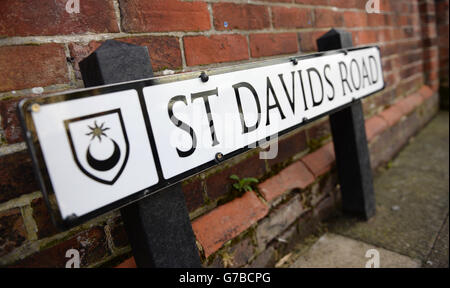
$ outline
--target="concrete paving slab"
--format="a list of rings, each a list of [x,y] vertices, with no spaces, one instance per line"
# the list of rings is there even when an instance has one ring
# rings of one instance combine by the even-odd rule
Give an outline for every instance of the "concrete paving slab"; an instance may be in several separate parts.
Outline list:
[[[434,246],[430,254],[425,263],[424,267],[437,268],[448,268],[449,254],[449,217],[447,217],[446,221],[443,226],[437,238]]]
[[[374,258],[374,254],[365,254],[371,249],[375,249],[379,254],[379,268],[416,268],[420,267],[420,260],[416,260],[406,256],[355,240],[335,234],[327,233],[320,238],[308,251],[297,259],[291,266],[291,268],[365,268],[367,262]]]
[[[437,238],[448,216],[449,204],[449,112],[440,112],[410,143],[397,157],[386,171],[375,177],[374,183],[376,202],[376,216],[367,222],[351,218],[341,217],[330,223],[330,231],[342,235],[417,259],[426,262],[436,242]],[[447,242],[447,257],[446,264],[448,268],[448,239]],[[436,251],[439,254],[445,253]]]

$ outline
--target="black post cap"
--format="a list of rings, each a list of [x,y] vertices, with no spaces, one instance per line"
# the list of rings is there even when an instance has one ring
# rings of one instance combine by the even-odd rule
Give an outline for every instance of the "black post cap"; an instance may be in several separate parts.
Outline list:
[[[88,87],[103,85],[149,78],[153,76],[153,72],[147,47],[121,42],[114,40],[106,40],[99,48],[86,58],[79,63],[80,68],[85,86]]]

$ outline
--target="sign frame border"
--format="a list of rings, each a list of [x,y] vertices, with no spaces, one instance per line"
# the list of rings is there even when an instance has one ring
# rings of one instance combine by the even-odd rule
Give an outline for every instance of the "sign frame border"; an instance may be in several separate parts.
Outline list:
[[[151,86],[199,78],[203,72],[210,76],[291,62],[295,60],[299,61],[312,58],[350,52],[372,48],[378,49],[382,61],[381,48],[377,45],[347,48],[287,57],[278,58],[253,62],[222,67],[210,68],[204,70],[137,80],[93,87],[70,90],[50,94],[45,96],[22,99],[17,107],[20,121],[23,131],[25,141],[33,163],[33,168],[46,204],[50,211],[51,218],[56,227],[61,230],[66,230],[111,211],[119,209],[150,195],[157,193],[161,190],[182,181],[195,176],[211,168],[248,151],[259,147],[263,144],[259,141],[238,149],[224,156],[220,162],[212,160],[168,179],[164,179],[149,117],[146,110],[143,88]],[[150,143],[159,180],[157,184],[106,205],[81,216],[70,216],[63,219],[55,199],[51,199],[55,195],[43,154],[31,114],[33,104],[42,105],[56,103],[83,98],[99,96],[105,94],[119,92],[125,90],[136,90],[138,95],[145,124]],[[351,106],[356,101],[361,100],[385,89],[386,84],[383,78],[383,84],[382,88],[339,107],[290,127],[276,133],[281,136],[326,116]]]

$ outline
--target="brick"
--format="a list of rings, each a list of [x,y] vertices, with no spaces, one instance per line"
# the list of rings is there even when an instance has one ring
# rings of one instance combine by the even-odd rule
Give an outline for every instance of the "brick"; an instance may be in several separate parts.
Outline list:
[[[327,5],[329,4],[329,0],[295,0],[295,3],[299,4],[316,5]],[[292,2],[290,1],[288,0],[288,2]]]
[[[333,194],[334,190],[335,190],[338,183],[338,179],[337,174],[338,173],[332,172],[320,178],[320,180],[312,187],[311,192],[310,202],[309,204],[315,207],[316,207],[319,202],[326,197]]]
[[[260,5],[239,4],[229,3],[218,3],[213,5],[214,25],[217,30],[228,30],[232,29],[251,30],[268,28],[270,25],[269,13],[267,7]],[[227,27],[225,27],[225,22],[227,22]]]
[[[403,114],[403,115],[407,115],[411,113],[413,111],[419,106],[420,106],[423,101],[423,100],[420,94],[416,93],[413,94],[399,101],[395,104],[399,107]]]
[[[137,265],[136,265],[134,257],[131,257],[124,261],[120,264],[115,267],[116,268],[137,268]]]
[[[381,117],[374,115],[376,116],[373,116],[367,120],[366,121],[365,126],[367,141],[370,142],[378,135],[384,131],[388,128],[388,125],[386,121]]]
[[[385,164],[389,162],[402,148],[408,142],[409,138],[405,134],[403,125],[398,124],[392,126],[379,135],[369,146],[370,153],[371,165],[373,170],[380,166]]]
[[[260,249],[272,240],[279,235],[285,230],[302,215],[305,210],[300,200],[300,195],[297,195],[291,199],[291,200],[272,211],[258,226],[256,231],[258,246]]]
[[[275,239],[280,240],[282,239],[282,241],[274,241],[273,245],[277,248],[279,255],[285,255],[289,253],[294,249],[295,249],[296,244],[300,243],[302,239],[299,237],[300,235],[299,231],[298,222],[301,222],[303,215],[307,214],[307,212],[305,212],[299,219],[295,221],[296,223],[293,224],[283,232]]]
[[[419,10],[424,14],[434,14],[435,8],[433,1],[427,2],[429,1],[421,1],[423,2],[419,3]]]
[[[254,247],[251,238],[247,237],[236,244],[229,249],[229,254],[233,255],[233,266],[231,267],[241,267],[246,264],[247,264],[254,254]]]
[[[437,45],[437,38],[431,38],[424,36],[421,40],[420,46],[424,48],[427,48]]]
[[[400,77],[403,79],[408,78],[416,74],[421,73],[423,69],[423,64],[422,66],[419,62],[418,64],[416,64],[407,68],[403,68],[400,72]]]
[[[439,106],[439,100],[440,98],[438,93],[435,93],[429,98],[421,105],[419,113],[420,115],[422,126],[426,125],[436,114],[438,112]]]
[[[192,226],[197,239],[201,244],[204,250],[206,258],[208,257],[220,248],[223,244],[237,236],[254,224],[268,213],[268,207],[260,201],[253,191],[248,191],[243,196],[223,205],[200,217],[193,222]]]
[[[25,97],[20,96],[4,100],[0,100],[0,126],[3,130],[3,134],[8,144],[12,144],[22,142],[24,141],[23,136],[23,132],[18,115],[17,108],[20,101],[25,98]],[[48,94],[62,91],[65,89],[44,89],[45,91],[41,94],[27,93],[26,98],[30,98],[38,96],[48,95]]]
[[[386,74],[392,71],[393,67],[393,64],[394,60],[392,59],[383,59],[382,63],[383,67],[383,71],[385,75],[386,76],[387,76]]]
[[[47,86],[53,84],[64,84],[69,82],[67,63],[63,45],[57,44],[46,44],[38,46],[33,45],[29,46],[8,46],[0,47],[0,79],[3,79],[0,83],[0,91],[4,91],[17,90],[26,88],[30,88],[38,86]]]
[[[386,109],[379,114],[388,124],[390,126],[392,126],[399,122],[403,115],[402,111],[398,106],[394,105]]]
[[[362,1],[358,0],[348,0],[344,1],[340,0],[329,0],[329,5],[340,8],[364,8],[365,6],[366,5],[361,6]]]
[[[304,130],[303,130],[295,134],[288,137],[278,141],[278,151],[277,156],[273,159],[267,159],[269,166],[273,166],[287,161],[297,154],[307,149],[306,134]]]
[[[381,54],[384,58],[385,57],[391,56],[395,54],[399,51],[403,51],[405,50],[400,50],[398,45],[396,44],[386,44],[382,46],[381,47]]]
[[[427,71],[425,72],[432,71],[437,71],[439,68],[439,63],[437,59],[432,61],[428,61],[431,59],[427,58],[423,65],[423,70]]]
[[[275,34],[269,33],[271,34],[254,34],[250,35],[250,48],[252,57],[261,57],[272,56],[276,55],[298,53],[298,41],[296,33],[283,33]]]
[[[220,254],[216,257],[221,263],[217,263],[219,267],[222,266],[222,267],[233,268],[241,267],[248,263],[254,254],[255,248],[253,244],[253,239],[250,237],[246,237],[230,247],[229,247],[224,251],[231,257],[229,263],[223,263],[224,262]]]
[[[280,3],[289,3],[293,1],[291,0],[261,0],[259,1],[265,2]]]
[[[327,196],[318,203],[314,210],[314,216],[316,217],[321,221],[327,220],[331,216],[334,211],[335,205],[334,200],[332,196]]]
[[[388,106],[394,102],[396,97],[395,89],[391,89],[391,90],[386,91],[379,94],[373,100],[375,105],[379,107],[383,107]]]
[[[39,187],[34,175],[33,170],[32,162],[27,150],[1,156],[0,157],[0,203],[2,203],[25,194],[37,191]]]
[[[386,22],[386,15],[382,14],[374,13],[369,13],[371,14],[367,14],[367,22],[368,26],[373,26],[371,27],[378,26],[385,26]]]
[[[121,12],[123,30],[127,32],[157,32],[180,31],[200,31],[209,30],[211,26],[210,21],[210,17],[206,3],[198,1],[190,2],[175,0],[119,0]]]
[[[25,241],[27,236],[20,209],[18,208],[17,208],[6,211],[0,212],[0,257],[9,253],[15,248],[20,246]]]
[[[159,71],[165,69],[169,69],[176,70],[182,67],[181,53],[179,41],[176,37],[172,37],[164,36],[160,37],[156,36],[150,36],[146,37],[120,38],[115,40],[141,46],[146,46],[148,49],[153,71]],[[99,41],[92,41],[85,45],[74,43],[70,43],[69,46],[70,53],[74,60],[74,66],[77,78],[81,80],[81,75],[79,66],[79,62],[88,56],[98,48],[103,42]]]
[[[274,247],[270,246],[259,254],[251,263],[248,267],[251,268],[267,268],[274,267],[275,264],[277,259],[276,258],[277,254],[278,254]]]
[[[308,129],[307,132],[309,142],[313,141],[314,140],[319,143],[320,143],[327,139],[331,137],[331,127],[328,119],[323,120],[325,121],[317,121],[318,123]]]
[[[363,31],[353,31],[352,33],[354,45],[362,45],[374,43],[378,42],[378,31],[372,30],[365,30]]]
[[[423,98],[425,100],[429,98],[434,94],[432,90],[429,86],[423,86],[418,92]]]
[[[384,30],[380,30],[379,32],[377,41],[380,42],[388,42],[393,40],[394,38],[392,31],[392,29],[382,29]]]
[[[213,35],[209,37],[203,36],[194,36],[184,37],[184,46],[186,58],[186,62],[188,66],[202,65],[214,63],[231,62],[249,59],[247,39],[244,36],[236,34],[231,35]]]
[[[204,203],[204,186],[203,182],[199,179],[198,178],[185,183],[183,183],[182,188],[188,210],[189,211],[191,212],[202,206]]]
[[[7,143],[11,144],[21,142],[23,141],[23,133],[18,116],[17,109],[18,102],[24,98],[19,96],[19,98],[0,101],[0,123],[4,133]]]
[[[203,267],[206,266],[208,268],[223,268],[225,267],[223,259],[222,255],[216,255],[211,263],[208,264],[204,263],[203,262]]]
[[[299,36],[300,42],[300,48],[301,52],[317,52],[318,50],[317,43],[317,39],[321,37],[324,33],[323,31],[312,31],[308,32],[300,32],[298,38]]]
[[[241,178],[245,178],[250,177],[258,178],[264,175],[266,171],[265,166],[265,161],[259,158],[259,154],[255,154],[236,164],[230,167],[224,167],[224,169],[206,178],[205,182],[208,196],[210,200],[216,200],[224,196],[229,195],[232,189],[232,184],[236,181],[230,179],[230,176],[234,174]]]
[[[110,253],[107,247],[107,242],[103,227],[96,226],[80,233],[65,241],[54,246],[38,252],[12,265],[12,267],[46,268],[64,268],[69,258],[66,258],[66,252],[70,249],[77,249],[80,255],[80,267],[87,267],[97,262],[110,255]]]
[[[345,26],[348,27],[363,27],[367,26],[368,22],[367,17],[367,13],[365,12],[361,12],[348,11],[344,12],[344,18]]]
[[[332,167],[335,160],[335,157],[332,143],[328,143],[319,149],[314,152],[307,155],[300,160],[311,170],[315,177],[318,177],[328,172]]]
[[[129,246],[128,236],[121,217],[117,217],[109,224],[110,226],[110,232],[112,237],[113,243],[115,248],[121,248]]]
[[[88,33],[112,33],[119,32],[119,29],[114,9],[113,2],[108,0],[86,0],[80,1],[80,13],[75,13],[69,14],[66,10],[66,0],[42,0],[38,1],[30,0],[9,0],[0,2],[0,9],[2,16],[0,19],[0,36],[21,36],[44,35],[60,35]]]
[[[411,53],[400,55],[400,64],[403,65],[411,64],[411,63],[415,62],[420,59],[421,61],[422,59],[422,52],[415,52]],[[426,57],[424,54],[425,58],[426,58],[430,57],[427,55]]]
[[[316,10],[315,8],[315,27],[322,28],[329,28],[333,27],[334,28],[341,27],[344,25],[344,21],[343,14],[330,9],[317,8]]]
[[[414,111],[408,115],[405,119],[405,121],[402,121],[399,125],[401,128],[403,136],[404,134],[405,139],[409,139],[417,133],[422,127],[422,120],[419,111]]]
[[[312,10],[308,8],[296,8],[276,7],[272,7],[272,18],[273,24],[275,28],[305,28],[312,27],[313,25]]]
[[[33,211],[32,215],[34,220],[36,223],[38,229],[37,234],[39,239],[51,236],[57,234],[59,231],[53,224],[48,210],[45,202],[43,198],[39,198],[33,200],[31,204]]]
[[[276,199],[281,196],[286,192],[295,189],[304,189],[313,183],[315,179],[313,175],[301,161],[297,161],[270,178],[258,185],[258,189],[263,196],[268,202],[272,202]]]

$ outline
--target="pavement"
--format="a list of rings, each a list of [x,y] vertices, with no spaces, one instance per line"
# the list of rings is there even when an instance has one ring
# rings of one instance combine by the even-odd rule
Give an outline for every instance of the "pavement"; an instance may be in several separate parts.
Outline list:
[[[300,244],[298,249],[290,255],[283,267],[359,267],[374,266],[374,261],[378,259],[379,267],[449,267],[449,113],[442,111],[424,128],[420,131],[386,168],[374,177],[374,185],[376,201],[376,215],[367,222],[343,216],[335,217],[327,223],[327,232],[313,241],[308,240],[309,245]]]

